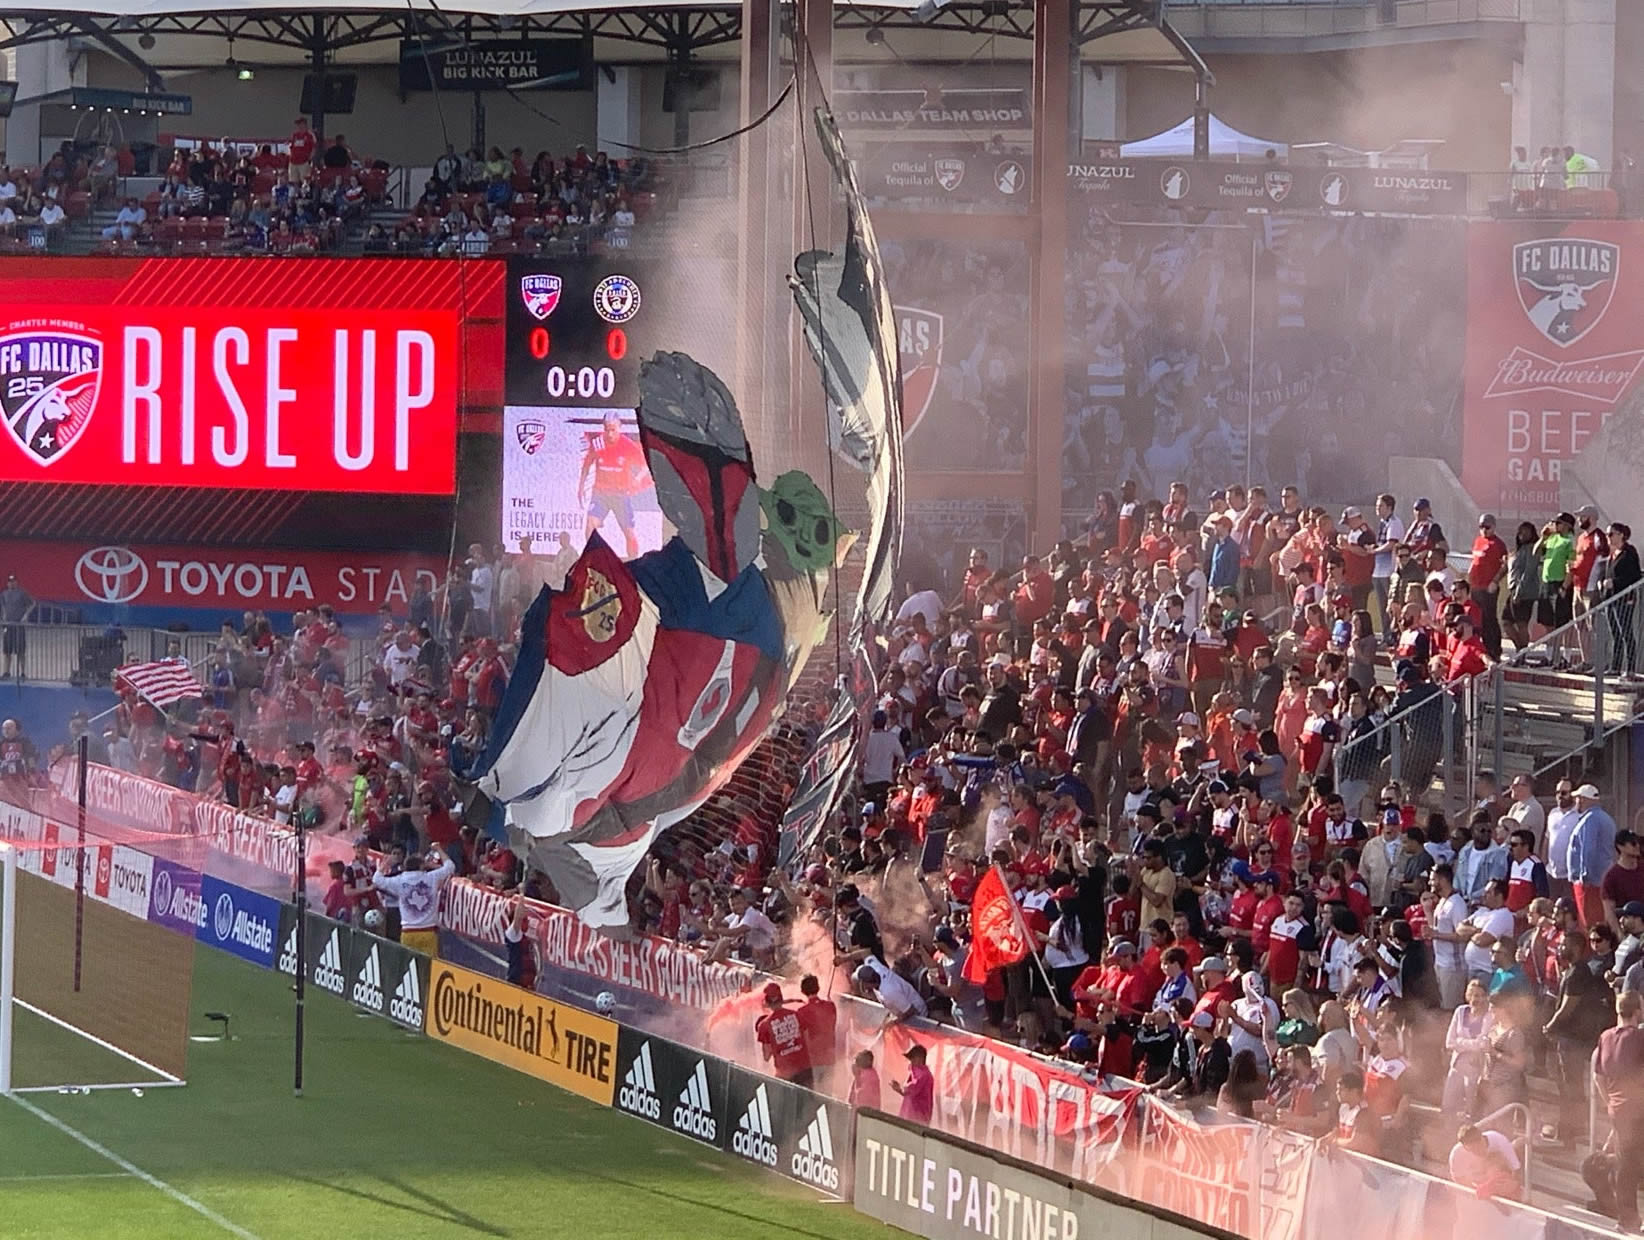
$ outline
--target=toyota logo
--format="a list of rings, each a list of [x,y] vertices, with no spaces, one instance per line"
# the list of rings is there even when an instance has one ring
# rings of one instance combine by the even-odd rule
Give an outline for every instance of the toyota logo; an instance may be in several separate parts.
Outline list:
[[[219,896],[214,908],[213,921],[216,939],[225,940],[230,938],[233,926],[234,908],[232,897],[226,892]]]
[[[74,571],[76,583],[87,598],[113,604],[128,602],[143,593],[149,581],[149,570],[144,560],[129,548],[122,546],[103,546],[86,551],[76,563]]]
[[[154,876],[152,891],[153,906],[156,912],[163,914],[169,910],[172,898],[172,882],[168,871],[160,870]]]

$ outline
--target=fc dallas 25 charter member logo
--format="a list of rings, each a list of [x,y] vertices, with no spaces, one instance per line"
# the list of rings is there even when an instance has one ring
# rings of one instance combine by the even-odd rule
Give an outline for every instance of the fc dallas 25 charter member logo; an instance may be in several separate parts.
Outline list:
[[[1616,288],[1620,262],[1620,247],[1612,243],[1576,237],[1556,237],[1516,243],[1512,255],[1515,286],[1522,309],[1534,327],[1559,348],[1568,348],[1593,330],[1608,310]]]
[[[527,274],[521,278],[519,287],[523,303],[530,314],[539,321],[547,319],[554,311],[559,301],[562,288],[561,276],[549,274]]]
[[[0,334],[0,413],[13,440],[30,458],[42,465],[51,465],[82,437],[96,406],[102,373],[103,346],[100,337],[79,323],[33,321],[14,322]]]
[[[939,377],[942,354],[944,320],[940,313],[913,306],[895,306],[894,311],[898,327],[898,345],[902,371],[904,435],[911,434],[927,412]]]

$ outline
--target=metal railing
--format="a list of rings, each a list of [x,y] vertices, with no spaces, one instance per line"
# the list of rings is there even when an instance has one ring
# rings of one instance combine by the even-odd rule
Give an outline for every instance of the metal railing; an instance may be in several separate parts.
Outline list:
[[[1574,615],[1571,621],[1533,641],[1503,661],[1502,676],[1509,683],[1533,683],[1541,675],[1582,676],[1589,681],[1591,735],[1588,746],[1598,746],[1608,736],[1644,716],[1644,694],[1618,692],[1618,683],[1638,681],[1642,669],[1640,653],[1644,648],[1644,580]],[[1571,756],[1567,753],[1540,766],[1535,773],[1539,774]]]
[[[6,673],[0,683],[66,684],[82,688],[110,688],[114,671],[123,664],[181,656],[206,681],[210,665],[225,639],[221,633],[206,631],[177,631],[148,627],[30,622],[17,624],[0,624],[0,644],[14,652],[21,646],[21,660],[0,659],[0,672]],[[344,666],[351,683],[356,683],[374,661],[376,646],[373,638],[350,638]]]
[[[1372,782],[1383,775],[1397,782],[1412,801],[1419,799],[1430,786],[1435,775],[1442,777],[1445,800],[1453,805],[1471,803],[1478,762],[1478,712],[1481,695],[1475,680],[1468,680],[1393,712],[1370,732],[1337,745],[1331,754],[1336,788],[1340,788],[1347,759],[1367,748],[1376,756],[1370,768]],[[1432,738],[1419,733],[1438,724],[1437,753],[1433,752]]]

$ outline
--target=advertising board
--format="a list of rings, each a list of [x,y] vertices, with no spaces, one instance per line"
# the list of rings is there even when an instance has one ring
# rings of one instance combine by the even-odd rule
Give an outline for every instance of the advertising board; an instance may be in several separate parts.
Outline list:
[[[281,903],[273,898],[226,882],[211,875],[202,875],[200,894],[205,913],[196,933],[198,941],[222,950],[265,968],[273,966],[279,924]]]
[[[607,1106],[613,1101],[618,1026],[610,1020],[546,999],[536,993],[436,960],[431,964],[425,1032],[429,1036],[543,1080]]]

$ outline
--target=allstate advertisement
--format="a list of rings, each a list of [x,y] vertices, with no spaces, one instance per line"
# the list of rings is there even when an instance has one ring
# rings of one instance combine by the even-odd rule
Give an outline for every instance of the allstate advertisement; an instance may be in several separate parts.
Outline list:
[[[201,879],[200,893],[204,914],[196,935],[199,941],[218,948],[265,968],[272,968],[280,916],[280,902],[270,897],[225,882],[205,874]]]
[[[198,872],[156,857],[152,862],[147,920],[186,935],[201,937],[205,924],[205,906],[202,895],[202,875]]]

